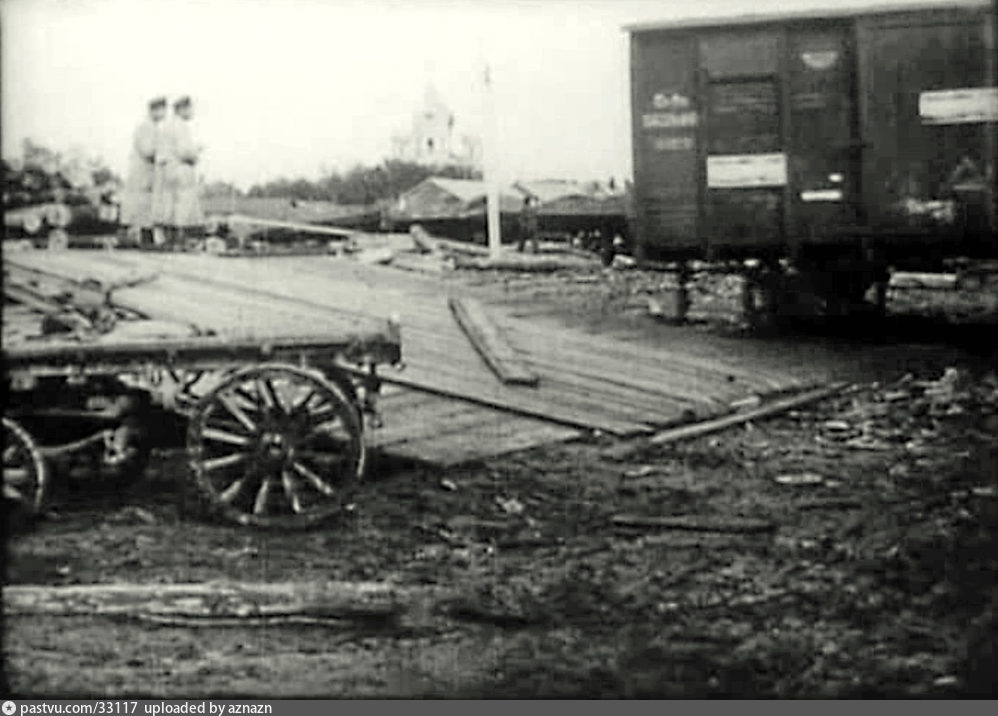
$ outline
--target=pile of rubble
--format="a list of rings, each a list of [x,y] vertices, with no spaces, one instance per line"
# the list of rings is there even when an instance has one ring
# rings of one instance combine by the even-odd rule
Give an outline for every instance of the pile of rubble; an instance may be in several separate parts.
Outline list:
[[[874,450],[886,450],[901,444],[914,465],[923,465],[936,448],[950,450],[956,441],[974,438],[984,441],[998,441],[998,376],[993,373],[976,377],[950,366],[937,380],[916,380],[910,373],[889,387],[877,387],[865,400],[855,399],[851,407],[823,424],[820,440],[838,443],[846,447]],[[895,470],[899,475],[905,471],[900,464]]]
[[[911,374],[888,386],[880,386],[821,423],[817,440],[829,447],[882,453],[887,471],[873,485],[884,501],[880,519],[857,528],[859,537],[844,556],[868,567],[877,584],[905,595],[904,604],[927,619],[957,619],[967,626],[960,689],[969,693],[991,693],[996,665],[996,608],[998,604],[998,474],[998,374],[977,375],[950,367],[936,380],[917,380]]]

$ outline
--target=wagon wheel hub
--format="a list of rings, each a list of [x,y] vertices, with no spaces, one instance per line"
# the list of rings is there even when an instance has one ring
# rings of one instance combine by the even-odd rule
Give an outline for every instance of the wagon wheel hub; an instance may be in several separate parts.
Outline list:
[[[284,462],[291,452],[291,442],[280,432],[272,432],[268,431],[263,433],[259,439],[259,445],[261,456],[267,459]]]
[[[294,527],[311,524],[340,510],[348,491],[363,473],[365,453],[357,409],[351,394],[334,382],[325,380],[312,373],[288,366],[273,365],[241,370],[225,380],[203,398],[192,414],[188,436],[188,454],[199,488],[224,515],[241,524]]]

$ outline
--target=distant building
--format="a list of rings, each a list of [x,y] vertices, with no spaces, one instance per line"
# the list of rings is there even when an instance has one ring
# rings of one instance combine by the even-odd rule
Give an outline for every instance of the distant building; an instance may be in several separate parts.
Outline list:
[[[487,186],[483,181],[429,177],[400,196],[393,210],[394,216],[399,220],[413,220],[443,218],[453,218],[483,215],[486,207]],[[505,213],[514,213],[520,211],[524,194],[514,187],[505,187],[500,189],[500,201],[501,211]]]
[[[569,196],[581,196],[590,197],[596,194],[592,187],[588,187],[579,182],[569,180],[549,179],[520,181],[514,185],[519,191],[535,199],[540,206],[549,202]]]
[[[454,138],[455,116],[432,85],[427,85],[422,106],[414,114],[410,131],[406,134],[397,134],[392,139],[392,158],[430,166],[452,165],[478,169],[481,163],[481,143],[478,138],[464,135]]]
[[[577,232],[599,229],[609,236],[616,234],[627,235],[623,196],[607,194],[577,182],[556,180],[518,182],[512,185],[499,187],[503,241],[515,241],[519,234],[518,221],[525,197],[532,197],[538,202],[537,213],[542,234],[564,238]],[[432,234],[481,243],[485,243],[486,231],[487,186],[484,181],[429,177],[402,194],[388,212],[388,217],[397,230],[403,230],[417,223]]]

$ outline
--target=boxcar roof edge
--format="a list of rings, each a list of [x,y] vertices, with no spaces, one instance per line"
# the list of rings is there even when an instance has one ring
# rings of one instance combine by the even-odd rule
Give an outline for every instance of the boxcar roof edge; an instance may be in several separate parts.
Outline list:
[[[983,10],[992,5],[991,0],[954,0],[950,2],[941,2],[930,4],[900,4],[840,7],[831,6],[797,11],[762,13],[753,13],[738,15],[693,17],[670,20],[638,22],[624,25],[621,29],[632,34],[655,31],[703,29],[736,26],[747,26],[798,21],[846,19],[865,16],[899,14],[925,12],[966,11]]]

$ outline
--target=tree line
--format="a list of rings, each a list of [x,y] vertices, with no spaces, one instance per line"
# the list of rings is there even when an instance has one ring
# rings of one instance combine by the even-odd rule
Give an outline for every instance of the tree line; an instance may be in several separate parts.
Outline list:
[[[427,166],[400,160],[386,160],[374,167],[358,165],[343,173],[331,172],[317,180],[280,178],[252,186],[245,195],[252,197],[275,197],[299,200],[330,201],[339,204],[372,204],[393,199],[430,176],[437,176],[459,179],[481,179],[481,172],[461,166]],[[216,186],[213,191],[222,189]]]

